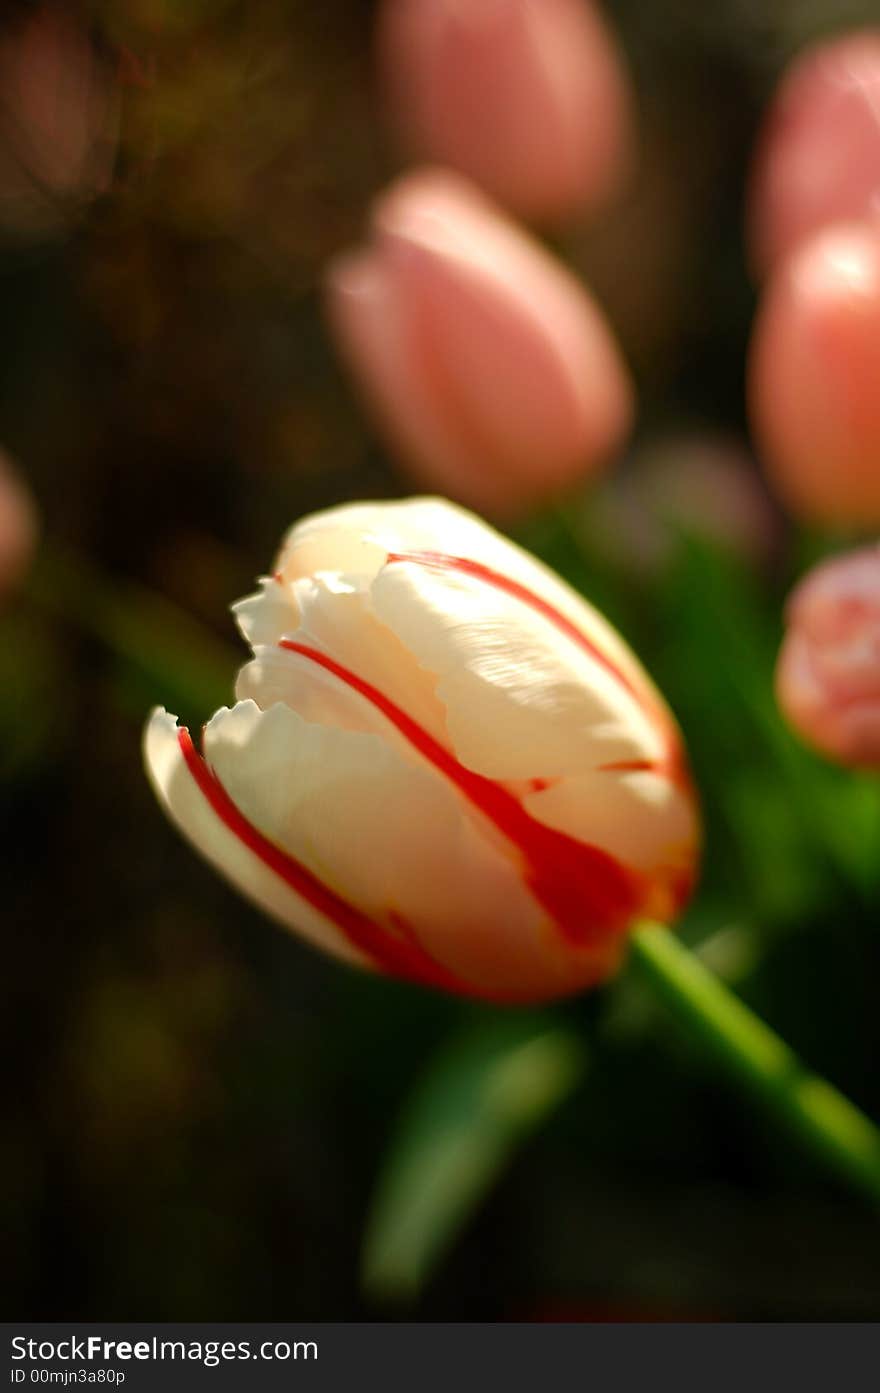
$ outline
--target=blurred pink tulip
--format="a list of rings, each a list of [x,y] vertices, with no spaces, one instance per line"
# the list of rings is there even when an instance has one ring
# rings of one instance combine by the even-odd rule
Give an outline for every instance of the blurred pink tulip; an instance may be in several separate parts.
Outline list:
[[[749,205],[749,234],[756,271],[763,272],[805,238],[832,222],[876,216],[880,210],[880,30],[872,30],[815,45],[795,62],[780,86],[765,123],[754,170]]]
[[[457,176],[440,171],[422,171],[401,180],[377,202],[373,212],[371,245],[337,260],[328,277],[328,311],[339,343],[370,404],[404,465],[419,482],[483,509],[509,515],[547,498],[598,469],[627,433],[632,409],[630,382],[604,318],[585,288],[535,242],[501,216],[479,192]]]
[[[540,219],[561,219],[607,200],[623,180],[632,157],[633,127],[629,87],[618,50],[592,0],[386,0],[380,12],[378,35],[380,72],[392,122],[410,153],[460,169],[519,214]]]
[[[37,528],[35,507],[28,492],[0,451],[0,598],[13,588],[25,572],[33,552]]]
[[[880,547],[875,545],[828,560],[813,570],[793,593],[788,606],[788,630],[778,661],[776,684],[779,703],[788,720],[808,742],[833,759],[855,767],[880,767]]]
[[[705,430],[652,438],[639,448],[591,504],[584,524],[591,551],[649,577],[674,560],[684,538],[698,537],[756,567],[765,564],[774,552],[780,531],[777,514],[750,455],[737,439]]]
[[[852,225],[828,229],[799,248],[773,275],[756,322],[751,352],[749,394],[753,422],[769,475],[784,501],[800,516],[826,525],[876,527],[880,520],[880,228]]]
[[[118,89],[112,74],[90,39],[87,19],[74,5],[51,0],[31,6],[25,22],[13,24],[0,38],[0,226],[18,233],[43,233],[61,227],[74,207],[105,190],[111,178],[118,128]]]

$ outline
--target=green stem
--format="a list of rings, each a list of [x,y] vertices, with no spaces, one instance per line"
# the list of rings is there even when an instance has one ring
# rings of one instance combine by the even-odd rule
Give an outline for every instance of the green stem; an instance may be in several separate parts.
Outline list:
[[[678,1019],[742,1086],[784,1121],[818,1155],[839,1174],[880,1204],[880,1130],[857,1108],[826,1081],[808,1071],[793,1051],[762,1021],[722,984],[671,932],[658,924],[644,923],[632,935],[633,954],[641,970]]]

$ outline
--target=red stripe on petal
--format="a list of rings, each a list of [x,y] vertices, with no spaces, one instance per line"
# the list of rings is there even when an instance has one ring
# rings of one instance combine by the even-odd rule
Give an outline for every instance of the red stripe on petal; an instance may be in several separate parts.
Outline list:
[[[387,564],[409,562],[440,570],[454,571],[477,579],[523,602],[546,619],[608,672],[632,695],[638,700],[640,696],[626,676],[598,646],[572,621],[549,602],[521,583],[479,562],[467,558],[440,553],[426,551],[407,553],[388,553]]]
[[[481,563],[468,558],[432,551],[392,552],[387,555],[387,564],[407,562],[439,570],[457,572],[479,580],[519,600],[541,615],[603,668],[643,707],[647,707],[662,733],[666,749],[663,758],[638,767],[650,768],[662,773],[690,797],[694,795],[693,783],[675,723],[666,709],[648,686],[640,691],[606,654],[576,624],[549,602],[524,585]],[[607,771],[622,772],[625,766],[603,766]]]
[[[517,798],[500,784],[466,768],[424,728],[382,692],[326,654],[293,640],[285,639],[278,644],[283,649],[298,654],[330,672],[363,697],[385,716],[414,748],[442,774],[522,853],[524,880],[573,948],[592,946],[614,933],[624,930],[645,898],[644,880],[606,852],[539,823],[529,816]]]
[[[428,955],[419,943],[415,934],[395,912],[390,917],[399,929],[405,929],[405,938],[398,939],[323,883],[306,867],[263,835],[243,814],[227,793],[214,772],[195,748],[188,730],[184,728],[178,731],[179,745],[186,767],[215,814],[240,842],[302,899],[334,924],[351,944],[369,957],[387,974],[461,994],[473,995],[475,991]]]

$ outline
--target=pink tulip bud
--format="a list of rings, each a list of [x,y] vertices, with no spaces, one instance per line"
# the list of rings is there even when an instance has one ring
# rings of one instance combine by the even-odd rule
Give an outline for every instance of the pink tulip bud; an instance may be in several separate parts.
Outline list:
[[[805,243],[775,271],[755,323],[750,364],[750,408],[759,444],[770,478],[789,507],[806,519],[834,526],[876,527],[880,520],[880,318],[880,230],[854,225],[830,229]]]
[[[641,916],[674,917],[689,893],[696,861],[697,817],[679,733],[661,698],[621,639],[590,606],[547,569],[476,518],[436,498],[388,504],[353,504],[306,518],[288,534],[271,580],[234,608],[255,657],[239,673],[235,707],[219,711],[205,727],[201,751],[164,710],[152,714],[144,747],[150,778],[169,815],[207,859],[267,911],[314,943],[349,962],[459,993],[511,1001],[548,999],[602,981],[620,964],[628,928]]]
[[[834,222],[872,218],[880,212],[880,29],[855,34],[811,48],[795,62],[781,84],[767,118],[754,169],[749,202],[749,232],[755,268],[762,273],[805,238]]]
[[[380,71],[391,120],[410,154],[459,169],[518,214],[543,220],[564,218],[599,204],[614,193],[628,170],[633,139],[629,88],[618,50],[591,0],[385,0],[379,17],[378,38]]]
[[[0,451],[0,599],[18,583],[28,566],[34,549],[37,527],[35,506],[28,491],[18,477],[4,455]]]
[[[401,461],[419,481],[487,511],[508,515],[554,495],[600,467],[628,430],[632,408],[629,380],[601,311],[576,279],[458,176],[424,170],[397,183],[374,207],[371,245],[338,261],[330,271],[328,305],[331,325],[377,419]]]
[[[788,720],[809,743],[838,762],[857,767],[880,767],[880,546],[874,545],[820,563],[796,588],[787,607],[788,628],[778,662],[776,681],[779,704]]]

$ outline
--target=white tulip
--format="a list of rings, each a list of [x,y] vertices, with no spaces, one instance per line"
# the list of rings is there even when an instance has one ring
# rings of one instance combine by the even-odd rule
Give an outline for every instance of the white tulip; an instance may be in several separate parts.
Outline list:
[[[620,963],[628,927],[645,915],[669,919],[681,908],[693,881],[699,825],[679,733],[665,704],[625,644],[595,610],[545,567],[473,516],[440,499],[418,498],[403,502],[347,505],[298,522],[285,539],[274,575],[234,610],[254,656],[238,675],[235,706],[218,711],[205,728],[201,752],[165,710],[154,711],[144,736],[148,774],[169,815],[204,856],[256,903],[311,942],[351,962],[454,991],[508,1001],[540,1000],[580,989],[606,978]]]

